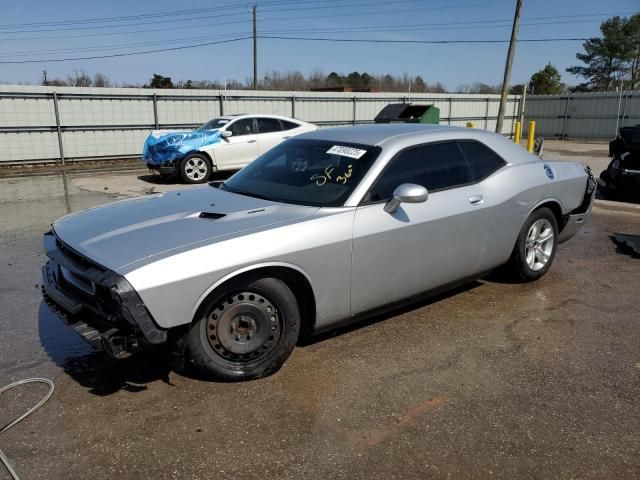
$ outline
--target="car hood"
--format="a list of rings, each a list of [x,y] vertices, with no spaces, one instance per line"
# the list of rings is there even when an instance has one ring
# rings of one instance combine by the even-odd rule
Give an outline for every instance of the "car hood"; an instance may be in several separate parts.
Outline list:
[[[111,203],[63,217],[52,224],[54,233],[64,243],[78,253],[112,270],[117,270],[137,261],[199,244],[212,242],[219,238],[292,222],[313,215],[319,208],[271,202],[220,190],[207,185],[186,190],[170,192]]]
[[[161,164],[174,161],[181,158],[189,152],[196,151],[204,147],[216,145],[222,141],[221,129],[213,129],[211,130],[177,131],[167,130],[155,130],[148,136],[143,147],[142,159],[149,164]]]

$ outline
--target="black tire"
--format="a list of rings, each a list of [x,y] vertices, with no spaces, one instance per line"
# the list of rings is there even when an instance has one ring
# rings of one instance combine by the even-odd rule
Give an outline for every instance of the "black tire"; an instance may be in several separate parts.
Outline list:
[[[539,208],[531,213],[523,225],[519,234],[511,256],[506,266],[508,272],[515,280],[523,282],[532,282],[544,276],[551,266],[555,257],[558,241],[558,226],[556,218],[552,211],[547,208]],[[533,260],[534,264],[533,268],[527,263],[527,254],[528,236],[533,225],[542,220],[542,224],[550,226],[553,234],[551,246],[548,252],[548,258],[544,266],[540,266],[540,262],[535,262],[538,258],[535,253]]]
[[[600,178],[601,182],[599,182],[597,187],[599,192],[604,196],[612,200],[616,198],[617,191],[611,177],[609,170],[603,170],[600,174]]]
[[[229,381],[249,380],[267,376],[279,370],[291,353],[298,340],[300,329],[300,312],[296,298],[287,285],[279,279],[263,277],[245,277],[244,280],[233,281],[212,294],[202,305],[186,337],[186,350],[193,364],[216,380]]]
[[[183,182],[191,184],[197,184],[206,182],[211,176],[213,170],[211,160],[205,155],[196,153],[188,156],[179,162],[178,171]]]

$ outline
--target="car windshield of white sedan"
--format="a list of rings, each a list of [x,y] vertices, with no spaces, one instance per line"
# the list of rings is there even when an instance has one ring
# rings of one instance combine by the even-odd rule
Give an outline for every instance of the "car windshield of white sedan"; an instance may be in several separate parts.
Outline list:
[[[220,188],[236,193],[279,202],[313,206],[330,207],[342,206],[366,173],[381,151],[380,147],[350,143],[303,139],[291,139],[274,148],[255,160],[242,170],[223,183]]]
[[[230,121],[227,119],[221,118],[217,118],[209,121],[197,128],[196,131],[211,130],[218,129],[224,127]]]

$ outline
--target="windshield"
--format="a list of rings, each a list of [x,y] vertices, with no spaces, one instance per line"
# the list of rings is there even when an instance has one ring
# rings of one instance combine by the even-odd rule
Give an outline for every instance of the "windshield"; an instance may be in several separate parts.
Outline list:
[[[381,151],[380,147],[348,143],[305,139],[292,139],[282,143],[256,159],[221,185],[221,189],[237,193],[279,202],[313,206],[328,207],[342,206],[366,173]]]
[[[210,130],[217,129],[224,127],[230,120],[221,118],[217,118],[209,121],[197,128],[196,131]]]

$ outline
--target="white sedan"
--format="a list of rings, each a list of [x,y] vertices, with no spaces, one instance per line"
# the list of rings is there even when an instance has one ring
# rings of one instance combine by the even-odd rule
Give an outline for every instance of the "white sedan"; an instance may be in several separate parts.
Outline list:
[[[277,115],[259,114],[238,114],[212,119],[193,131],[180,131],[158,130],[152,132],[145,142],[142,159],[150,169],[157,171],[164,177],[178,173],[185,183],[204,183],[209,179],[213,171],[228,170],[236,170],[245,166],[256,158],[288,138],[310,131],[317,130],[317,126],[303,121]]]

